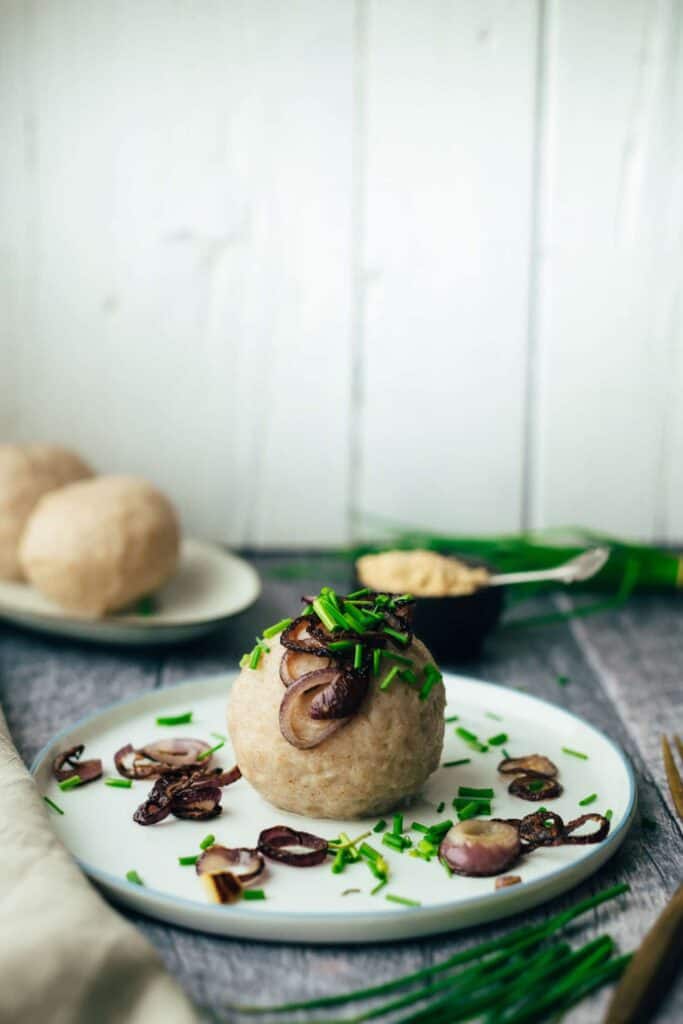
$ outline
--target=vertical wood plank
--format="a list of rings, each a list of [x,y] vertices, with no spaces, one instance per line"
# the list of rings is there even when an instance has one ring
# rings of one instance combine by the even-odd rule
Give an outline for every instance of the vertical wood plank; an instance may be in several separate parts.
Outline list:
[[[361,512],[451,531],[515,529],[520,517],[531,197],[536,25],[536,4],[524,3],[373,0],[367,6],[365,239],[363,257],[364,348],[361,464],[357,503]]]
[[[578,0],[572,3],[551,2],[548,6],[546,105],[548,110],[538,262],[539,356],[531,504],[533,526],[580,522],[601,529],[647,538],[660,533],[664,506],[663,479],[668,479],[669,466],[683,455],[680,438],[675,444],[667,412],[676,343],[674,309],[681,282],[680,257],[681,204],[674,186],[671,132],[680,133],[680,114],[670,96],[680,68],[680,2],[672,0],[657,3]]]
[[[32,195],[15,211],[18,224],[29,201],[36,210],[39,236],[37,256],[27,271],[33,312],[16,372],[21,436],[57,437],[83,449],[101,469],[146,473],[177,498],[189,529],[235,543],[269,544],[335,543],[346,539],[348,475],[352,50],[353,7],[344,2],[241,0],[196,4],[163,0],[98,4],[75,0],[34,8],[29,68],[37,128],[37,180]],[[302,474],[317,500],[306,500],[293,478]]]

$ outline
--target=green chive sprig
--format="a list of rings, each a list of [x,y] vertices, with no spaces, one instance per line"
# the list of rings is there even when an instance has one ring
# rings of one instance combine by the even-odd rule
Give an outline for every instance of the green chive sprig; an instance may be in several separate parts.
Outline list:
[[[129,870],[126,874],[126,880],[131,883],[140,886],[144,886],[144,883],[140,876],[136,870]]]
[[[455,767],[460,766],[471,763],[471,758],[463,758],[443,763],[443,767]]]
[[[579,751],[563,746],[561,749],[563,753],[574,757],[579,759],[586,760],[590,759],[588,755]]]
[[[592,793],[579,801],[579,806],[583,807],[589,805],[593,803],[598,799],[598,795],[596,793]]]
[[[44,796],[43,798],[46,804],[53,810],[57,813],[61,815],[65,814],[64,810],[57,804],[48,797]]]
[[[68,791],[77,787],[80,786],[82,780],[78,774],[76,774],[65,780],[59,782],[58,785],[61,791]]]
[[[112,788],[124,788],[128,789],[132,788],[133,782],[129,779],[111,777],[104,780],[104,784]]]
[[[187,712],[172,716],[160,716],[156,718],[156,724],[159,726],[174,726],[188,724],[192,722],[193,716],[192,710]]]
[[[221,740],[216,744],[212,747],[201,753],[197,755],[196,760],[199,761],[207,760],[209,758],[217,751],[222,748],[225,744],[225,740]]]
[[[191,866],[196,864],[198,860],[200,855],[189,855],[185,856],[178,856],[178,862],[180,866]]]
[[[208,834],[200,843],[199,845],[202,850],[205,850],[210,847],[214,845],[216,841],[216,837],[212,834]]]
[[[248,901],[261,901],[266,899],[266,895],[263,889],[244,889],[242,896],[243,900]]]

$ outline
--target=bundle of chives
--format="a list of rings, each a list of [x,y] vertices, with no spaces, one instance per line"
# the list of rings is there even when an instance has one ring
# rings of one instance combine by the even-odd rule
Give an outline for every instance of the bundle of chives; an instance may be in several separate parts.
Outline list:
[[[489,940],[454,955],[443,961],[394,980],[346,994],[265,1007],[231,1005],[229,1009],[248,1014],[280,1014],[308,1010],[318,1010],[363,1000],[372,1000],[411,986],[413,990],[356,1016],[344,1018],[348,1024],[356,1024],[422,1003],[421,1009],[399,1018],[402,1024],[450,1024],[454,1021],[471,1019],[489,1011],[489,1020],[503,1021],[507,1024],[522,1024],[541,1019],[550,1012],[561,1012],[608,979],[622,973],[629,956],[612,958],[613,944],[608,936],[591,941],[573,953],[565,941],[549,940],[574,919],[629,890],[627,885],[618,885],[589,898],[535,926],[523,926],[497,939]],[[425,1005],[423,1001],[434,996],[438,997]],[[400,896],[398,901],[413,904]]]

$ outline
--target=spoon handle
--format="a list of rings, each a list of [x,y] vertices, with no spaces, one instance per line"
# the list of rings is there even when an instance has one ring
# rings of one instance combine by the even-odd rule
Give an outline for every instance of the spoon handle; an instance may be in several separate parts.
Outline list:
[[[569,574],[563,566],[550,569],[529,571],[494,575],[489,578],[486,584],[488,586],[497,586],[513,584],[534,582],[548,580],[562,580],[566,578],[568,583],[570,581]]]

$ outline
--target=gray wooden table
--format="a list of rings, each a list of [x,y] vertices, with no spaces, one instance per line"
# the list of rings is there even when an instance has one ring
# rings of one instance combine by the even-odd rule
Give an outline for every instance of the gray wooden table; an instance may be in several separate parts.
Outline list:
[[[683,730],[683,601],[677,597],[639,596],[621,610],[534,628],[503,628],[490,641],[481,660],[460,670],[529,691],[585,717],[618,742],[631,758],[638,776],[640,817],[618,854],[592,879],[553,906],[553,910],[608,885],[626,880],[632,887],[627,898],[593,912],[580,933],[588,940],[597,930],[610,932],[625,951],[634,947],[683,876],[683,834],[668,795],[659,750],[662,731]],[[263,626],[288,614],[299,595],[328,582],[343,590],[348,582],[346,564],[330,556],[285,557],[272,554],[253,558],[265,581],[263,594],[256,606],[204,642],[164,651],[132,651],[53,640],[0,624],[0,696],[15,741],[27,764],[52,734],[75,719],[121,699],[193,676],[229,670]],[[150,939],[193,1000],[214,1020],[232,1020],[221,1008],[232,999],[266,1002],[308,997],[364,986],[429,964],[481,938],[497,934],[508,925],[487,926],[437,938],[390,945],[318,947],[247,942],[206,936],[137,917],[134,922]],[[607,994],[601,993],[572,1010],[565,1019],[576,1024],[595,1024],[600,1018]],[[655,1017],[662,1024],[679,1024],[683,1019],[683,985],[679,983]],[[568,608],[568,596],[536,600],[539,612]],[[541,908],[526,917],[540,921],[549,911]],[[555,679],[560,674],[570,679],[562,688]]]

